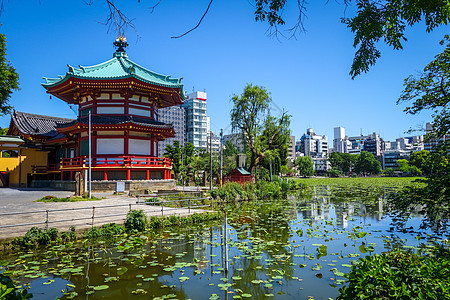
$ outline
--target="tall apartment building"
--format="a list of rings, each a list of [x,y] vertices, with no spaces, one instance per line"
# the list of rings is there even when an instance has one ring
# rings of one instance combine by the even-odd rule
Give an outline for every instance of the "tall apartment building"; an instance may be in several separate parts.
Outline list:
[[[159,121],[173,125],[175,132],[175,137],[173,138],[167,139],[158,143],[158,156],[163,156],[165,151],[165,147],[168,145],[173,145],[174,140],[178,140],[183,147],[186,142],[186,114],[185,110],[183,106],[179,105],[180,106],[175,106],[159,109],[158,113],[159,117]]]
[[[348,138],[345,134],[345,128],[341,127],[335,127],[334,129],[333,150],[335,152],[345,153],[349,153],[349,149],[351,149],[351,143],[348,139]]]
[[[196,148],[201,149],[207,149],[207,137],[208,133],[207,126],[207,93],[197,91],[186,96],[186,99],[183,105],[186,111],[186,142],[192,143]]]
[[[298,144],[299,152],[303,153],[306,156],[321,158],[326,158],[328,154],[328,139],[326,135],[318,135],[314,133],[312,128],[308,128],[306,133],[301,138]]]

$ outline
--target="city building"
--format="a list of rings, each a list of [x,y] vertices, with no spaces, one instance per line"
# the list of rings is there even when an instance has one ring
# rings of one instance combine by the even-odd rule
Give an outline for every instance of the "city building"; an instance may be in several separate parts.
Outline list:
[[[291,168],[296,158],[296,145],[295,136],[290,136],[290,141],[288,151],[288,158],[287,156],[288,162],[288,166]]]
[[[438,138],[436,138],[428,139],[424,144],[424,149],[431,152],[434,151],[436,151],[437,147],[444,142],[450,140],[450,134],[448,133]],[[433,133],[433,127],[431,123],[426,123],[426,133],[429,134]]]
[[[198,149],[206,149],[207,147],[208,124],[207,123],[207,93],[198,91],[187,95],[183,105],[186,111],[186,142],[190,142]]]
[[[411,151],[409,150],[396,149],[394,150],[385,150],[383,153],[382,158],[382,169],[391,168],[398,171],[399,167],[397,160],[402,159],[404,159],[409,160]]]
[[[328,139],[326,135],[318,135],[314,133],[312,128],[308,128],[306,133],[302,136],[297,144],[299,151],[306,156],[322,158],[326,158],[328,154]]]
[[[48,151],[48,160],[42,160],[29,175],[32,180],[45,179],[53,179],[56,173],[60,180],[74,180],[75,174],[79,171],[85,179],[90,164],[92,168],[92,179],[101,181],[110,180],[135,180],[170,179],[172,166],[169,159],[156,156],[159,142],[175,136],[173,125],[158,121],[157,109],[183,104],[184,94],[181,79],[173,78],[153,72],[135,63],[129,59],[125,49],[128,45],[124,38],[118,38],[114,44],[117,48],[112,59],[97,65],[77,68],[69,66],[66,74],[57,78],[44,78],[46,82],[42,84],[49,94],[69,104],[78,106],[78,117],[74,120],[66,120],[52,117],[15,112],[12,116],[8,134],[18,136],[44,151]],[[89,165],[90,152],[93,157]]]
[[[349,153],[349,149],[351,149],[352,145],[348,138],[345,134],[345,128],[341,127],[335,127],[334,129],[333,150],[335,152],[345,153]]]
[[[181,146],[184,146],[186,142],[186,112],[185,108],[181,105],[176,105],[178,106],[173,106],[159,109],[158,112],[159,121],[173,126],[175,134],[175,138],[168,138],[158,143],[158,155],[163,156],[167,145],[172,145],[175,140],[179,141]]]
[[[312,159],[313,163],[313,166],[315,174],[321,175],[325,175],[327,172],[327,171],[331,169],[331,164],[326,157],[313,157]]]
[[[244,146],[245,144],[242,138],[242,137],[241,133],[234,133],[226,135],[223,136],[223,140],[224,144],[228,141],[229,141],[237,148],[240,153],[243,153],[244,151]]]

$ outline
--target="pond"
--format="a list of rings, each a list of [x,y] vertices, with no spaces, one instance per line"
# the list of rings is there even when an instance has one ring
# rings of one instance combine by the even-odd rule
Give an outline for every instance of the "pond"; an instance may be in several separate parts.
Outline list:
[[[4,253],[1,264],[11,271],[17,286],[28,286],[35,299],[120,299],[265,299],[270,297],[280,299],[335,299],[339,293],[338,289],[345,284],[344,275],[359,258],[399,247],[426,252],[432,243],[440,239],[430,231],[417,231],[421,220],[419,215],[411,219],[404,230],[398,231],[391,225],[391,219],[383,210],[383,203],[386,190],[372,191],[323,187],[314,187],[309,194],[298,196],[289,196],[287,200],[243,202],[231,202],[220,208],[227,212],[227,228],[225,232],[224,222],[209,222],[188,228],[167,228],[151,236],[143,235],[121,237],[112,242],[100,242],[91,244],[87,241],[53,246],[44,249],[23,253]]]

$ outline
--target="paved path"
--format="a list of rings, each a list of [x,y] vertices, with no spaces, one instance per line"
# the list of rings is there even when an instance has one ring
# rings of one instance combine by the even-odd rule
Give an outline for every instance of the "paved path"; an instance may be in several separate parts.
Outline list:
[[[1,226],[17,224],[30,224],[25,226],[0,228],[0,239],[10,238],[24,235],[33,226],[44,228],[46,224],[40,224],[32,225],[31,223],[45,222],[48,209],[49,227],[53,227],[66,232],[72,225],[79,229],[86,229],[92,227],[92,217],[94,212],[94,226],[99,226],[103,224],[114,222],[119,223],[123,223],[131,204],[131,209],[143,209],[147,216],[157,215],[162,216],[161,206],[153,206],[135,202],[138,199],[122,195],[118,196],[111,193],[94,193],[93,196],[104,199],[97,201],[63,202],[52,202],[46,203],[34,201],[48,195],[59,197],[66,197],[74,194],[66,191],[59,191],[40,189],[32,189],[24,188],[18,189],[4,188],[0,188],[0,227]],[[164,215],[186,215],[204,210],[190,210],[182,208],[176,208],[176,209],[164,207]],[[32,212],[39,211],[41,212],[34,213],[7,215],[1,215],[7,213],[9,214],[19,212]],[[82,220],[71,221],[80,218],[85,218]],[[63,209],[67,211],[51,211]]]

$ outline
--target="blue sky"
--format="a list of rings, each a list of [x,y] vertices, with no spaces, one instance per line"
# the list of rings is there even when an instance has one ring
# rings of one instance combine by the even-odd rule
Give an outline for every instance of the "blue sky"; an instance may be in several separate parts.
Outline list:
[[[403,80],[410,74],[417,74],[442,48],[439,43],[448,28],[442,27],[428,35],[421,24],[408,29],[404,50],[395,51],[381,44],[382,57],[369,72],[352,80],[348,74],[354,53],[352,33],[339,21],[344,14],[344,7],[333,1],[310,1],[304,25],[307,31],[294,39],[277,41],[266,36],[267,24],[254,22],[253,7],[246,1],[214,1],[200,28],[180,39],[169,38],[185,32],[197,23],[209,1],[178,1],[162,0],[153,13],[149,8],[158,2],[142,0],[140,4],[136,1],[115,1],[134,22],[140,37],[138,41],[133,30],[129,30],[126,35],[130,45],[127,51],[131,60],[156,72],[182,78],[187,91],[198,90],[208,92],[208,114],[211,118],[211,129],[217,132],[222,128],[228,133],[231,129],[229,125],[230,99],[233,94],[240,94],[247,83],[265,86],[271,93],[275,106],[274,111],[285,108],[292,116],[291,130],[297,139],[311,126],[317,134],[326,134],[332,141],[334,126],[344,126],[349,136],[378,132],[388,141],[404,135],[410,127],[419,126],[430,120],[430,112],[413,116],[403,114],[404,105],[395,105],[402,90]],[[111,59],[114,49],[113,42],[116,36],[101,23],[106,19],[107,9],[105,1],[97,0],[89,7],[83,0],[70,1],[36,0],[32,1],[7,1],[0,19],[0,32],[6,35],[8,58],[20,75],[20,90],[11,95],[11,103],[17,110],[32,113],[74,118],[75,115],[64,101],[49,96],[41,85],[44,77],[55,77],[67,71],[67,64],[89,66]],[[295,19],[295,0],[286,7],[286,19],[292,23]],[[9,116],[0,117],[0,128],[9,126]],[[350,14],[354,8],[349,8],[346,13]]]

